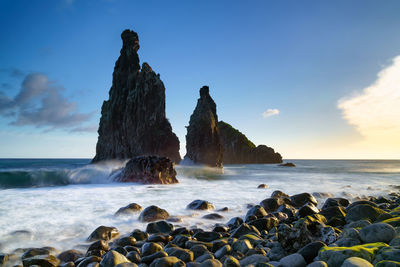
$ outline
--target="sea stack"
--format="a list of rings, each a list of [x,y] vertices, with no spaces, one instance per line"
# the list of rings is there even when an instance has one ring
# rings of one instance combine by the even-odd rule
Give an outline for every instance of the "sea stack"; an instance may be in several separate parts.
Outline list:
[[[247,137],[238,130],[234,128],[227,123],[222,121],[218,122],[218,126],[222,143],[224,148],[224,164],[234,164],[277,163],[282,163],[282,157],[279,153],[275,152],[273,148],[268,147],[264,145],[260,145],[256,147],[254,143],[250,141]]]
[[[186,143],[186,147],[187,153],[185,157],[186,158],[197,164],[203,164],[214,167],[222,167],[223,157],[223,147],[221,143],[219,130],[218,127],[218,118],[216,112],[216,105],[209,93],[209,86],[203,86],[200,90],[200,97],[198,100],[196,108],[190,118],[189,125],[187,128]]]
[[[139,41],[137,33],[129,30],[124,30],[121,35],[123,45],[118,59],[115,64],[113,75],[112,87],[109,92],[109,100],[105,101],[102,106],[101,117],[98,132],[99,136],[96,148],[96,155],[91,162],[97,162],[109,159],[126,159],[140,156],[153,155],[167,157],[176,163],[181,160],[179,152],[179,141],[176,135],[172,132],[172,128],[165,114],[165,88],[159,74],[156,74],[146,62],[140,68],[138,52],[139,47]]]

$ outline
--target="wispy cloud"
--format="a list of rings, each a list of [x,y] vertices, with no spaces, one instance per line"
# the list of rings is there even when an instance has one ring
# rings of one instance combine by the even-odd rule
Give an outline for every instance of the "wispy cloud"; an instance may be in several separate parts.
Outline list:
[[[277,115],[281,112],[277,109],[268,109],[262,113],[262,115],[265,119],[266,118]]]
[[[46,75],[39,73],[32,73],[27,75],[23,81],[20,89],[16,96],[11,98],[4,93],[0,91],[0,115],[4,117],[12,118],[10,124],[17,126],[24,126],[28,125],[40,128],[46,128],[46,130],[62,129],[66,129],[70,130],[78,127],[89,129],[83,124],[89,121],[94,113],[80,113],[77,109],[76,103],[72,102],[63,95],[64,88],[49,80]]]
[[[364,144],[373,145],[377,147],[388,147],[399,150],[400,146],[400,60],[400,56],[396,56],[393,60],[392,64],[382,69],[378,74],[375,82],[354,95],[343,98],[338,101],[338,108],[342,110],[344,119],[351,125],[353,125],[364,138]]]

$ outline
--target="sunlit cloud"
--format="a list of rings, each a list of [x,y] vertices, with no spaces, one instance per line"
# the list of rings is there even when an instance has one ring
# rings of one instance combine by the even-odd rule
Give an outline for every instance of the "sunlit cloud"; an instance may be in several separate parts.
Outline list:
[[[262,113],[262,116],[265,118],[277,115],[280,113],[278,109],[267,109],[266,111]]]
[[[364,139],[360,141],[364,147],[374,147],[374,149],[382,149],[396,151],[400,156],[400,63],[400,56],[396,56],[393,60],[392,64],[382,69],[378,74],[375,82],[354,95],[343,98],[338,101],[338,108],[342,110],[344,119],[360,133]]]

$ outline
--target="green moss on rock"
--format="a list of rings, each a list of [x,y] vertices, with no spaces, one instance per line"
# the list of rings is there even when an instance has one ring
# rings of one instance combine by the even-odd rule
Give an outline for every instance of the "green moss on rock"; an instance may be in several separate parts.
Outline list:
[[[373,243],[361,245],[350,247],[324,247],[319,251],[318,256],[320,260],[324,261],[331,267],[340,267],[347,258],[353,257],[357,257],[362,258],[370,262],[372,262],[375,258],[375,256],[380,249],[389,245],[379,242],[377,243]]]

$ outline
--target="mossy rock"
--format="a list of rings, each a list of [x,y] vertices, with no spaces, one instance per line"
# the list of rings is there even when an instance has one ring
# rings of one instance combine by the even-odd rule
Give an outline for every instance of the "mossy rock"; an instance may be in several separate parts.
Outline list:
[[[393,261],[387,260],[382,260],[384,261],[380,261],[374,266],[377,267],[400,267],[400,262]]]
[[[389,219],[383,221],[381,222],[386,223],[392,225],[394,227],[400,227],[400,216],[398,217],[397,217]]]
[[[398,207],[397,207],[393,209],[389,212],[390,214],[396,216],[400,216],[400,206]]]
[[[374,222],[378,217],[386,212],[381,209],[378,208],[368,204],[359,204],[349,210],[345,218],[346,222],[348,223],[364,219],[368,219]]]
[[[324,261],[331,267],[340,267],[347,258],[353,257],[357,257],[362,258],[370,262],[372,262],[375,258],[375,256],[379,250],[384,247],[388,247],[388,245],[384,243],[379,242],[377,243],[373,243],[361,245],[350,247],[324,247],[319,251],[318,256],[320,260]]]
[[[382,247],[378,252],[376,256],[376,261],[378,262],[383,260],[400,261],[400,248],[396,247]]]

